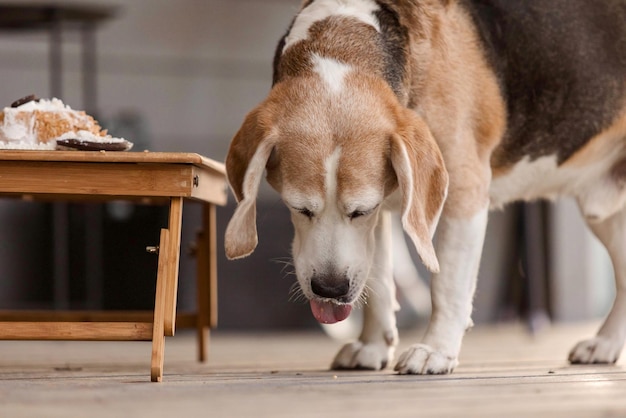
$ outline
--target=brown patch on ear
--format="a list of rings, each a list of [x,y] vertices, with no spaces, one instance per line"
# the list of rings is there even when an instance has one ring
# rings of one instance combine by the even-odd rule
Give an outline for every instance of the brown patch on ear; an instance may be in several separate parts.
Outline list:
[[[442,210],[447,193],[448,181],[448,174],[445,168],[442,156],[425,122],[410,110],[405,110],[405,123],[391,139],[391,161],[396,174],[402,198],[402,223],[405,230],[411,238],[424,264],[431,272],[439,272],[439,264],[432,243],[432,238]]]
[[[273,131],[270,113],[261,105],[247,116],[242,126],[232,141],[226,159],[226,169],[229,183],[238,201],[238,205],[227,227],[225,237],[225,247],[227,259],[235,259],[245,257],[253,252],[258,242],[256,223],[256,200],[260,183],[267,163],[273,150],[277,135]]]
[[[270,136],[273,124],[267,112],[263,112],[263,104],[248,114],[239,130],[231,142],[225,163],[229,183],[238,202],[243,199],[243,184],[245,176],[249,163],[262,140]]]

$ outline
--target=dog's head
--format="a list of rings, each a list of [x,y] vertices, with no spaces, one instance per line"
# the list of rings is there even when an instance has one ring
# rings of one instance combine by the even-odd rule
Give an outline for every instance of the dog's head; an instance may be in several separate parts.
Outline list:
[[[361,296],[370,272],[375,248],[374,236],[381,210],[392,195],[401,197],[402,222],[424,264],[433,272],[440,268],[431,241],[446,195],[448,179],[441,154],[425,122],[414,112],[403,107],[385,81],[367,74],[354,72],[332,82],[325,82],[318,76],[290,78],[275,85],[266,100],[249,114],[232,142],[226,161],[229,182],[238,201],[238,206],[227,228],[225,242],[227,257],[234,259],[248,256],[257,246],[255,203],[261,179],[266,170],[268,181],[289,208],[295,231],[293,255],[296,274],[303,293],[310,301],[315,317],[321,322],[333,322],[346,318],[354,302]]]

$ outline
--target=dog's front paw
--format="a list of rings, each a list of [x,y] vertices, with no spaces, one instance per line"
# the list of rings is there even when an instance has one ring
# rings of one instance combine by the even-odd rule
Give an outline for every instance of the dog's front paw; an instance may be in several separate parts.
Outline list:
[[[332,369],[337,370],[355,369],[358,370],[380,370],[386,368],[389,361],[393,356],[394,348],[389,346],[383,342],[379,343],[365,343],[358,341],[344,345],[335,357],[331,366]]]
[[[394,369],[401,374],[446,374],[451,373],[458,364],[457,358],[438,351],[425,344],[415,344],[401,355]]]
[[[570,363],[575,364],[611,364],[616,362],[621,353],[623,344],[619,341],[605,337],[597,336],[596,337],[580,342],[570,351],[569,358]]]

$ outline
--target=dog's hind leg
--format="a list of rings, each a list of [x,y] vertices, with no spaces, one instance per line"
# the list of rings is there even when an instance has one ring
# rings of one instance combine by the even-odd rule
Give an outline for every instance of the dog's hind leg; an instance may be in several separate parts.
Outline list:
[[[387,211],[381,210],[375,231],[376,249],[370,276],[368,281],[367,300],[364,306],[363,329],[358,341],[344,345],[335,358],[331,367],[335,369],[366,369],[377,370],[385,368],[393,356],[398,340],[398,333],[396,323],[395,313],[399,308],[396,298],[393,274],[391,240],[391,214]]]
[[[615,363],[620,355],[626,336],[626,210],[623,209],[601,222],[587,222],[590,228],[607,249],[613,264],[616,286],[616,294],[613,306],[607,318],[595,337],[578,343],[571,351],[569,355],[569,362],[576,364],[607,363]]]

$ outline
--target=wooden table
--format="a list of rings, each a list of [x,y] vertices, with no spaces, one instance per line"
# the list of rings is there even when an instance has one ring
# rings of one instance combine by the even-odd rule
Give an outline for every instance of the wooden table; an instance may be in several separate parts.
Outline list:
[[[1,150],[0,155],[0,197],[14,197],[30,200],[63,201],[103,201],[120,199],[155,204],[169,204],[169,226],[161,230],[159,246],[154,248],[158,255],[158,267],[154,312],[61,311],[0,311],[0,340],[135,340],[152,341],[151,381],[162,381],[165,337],[174,335],[177,318],[182,326],[196,327],[198,334],[199,360],[205,360],[208,328],[216,326],[217,317],[217,285],[215,219],[215,204],[224,205],[228,199],[224,165],[194,153],[120,152],[37,151],[15,151]],[[182,209],[185,198],[203,204],[202,229],[197,238],[197,312],[177,317],[176,306],[181,239]]]

